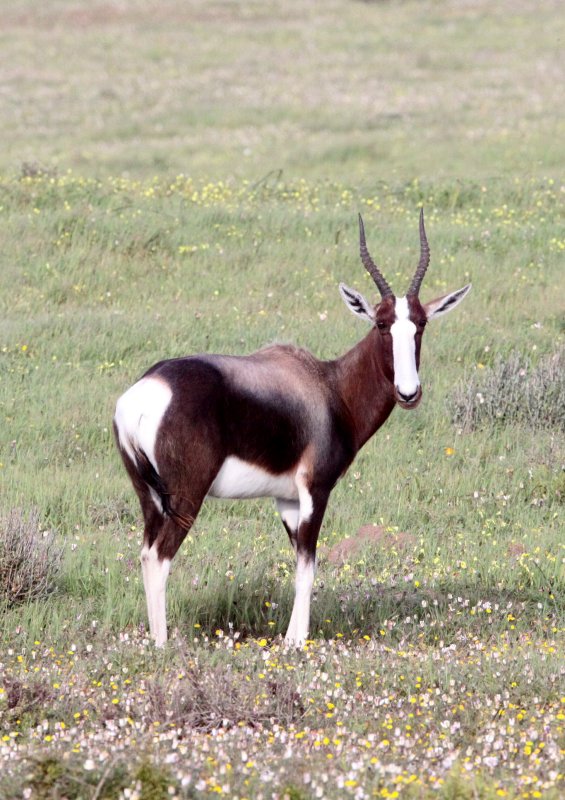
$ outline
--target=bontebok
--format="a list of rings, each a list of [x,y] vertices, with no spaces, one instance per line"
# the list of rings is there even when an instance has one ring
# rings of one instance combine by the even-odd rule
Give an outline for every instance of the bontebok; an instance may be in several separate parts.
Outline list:
[[[141,562],[151,634],[158,646],[167,639],[165,593],[170,564],[197,515],[205,496],[224,498],[274,497],[296,556],[295,600],[285,640],[296,645],[307,639],[318,534],[331,491],[363,445],[386,420],[396,404],[405,409],[415,409],[423,396],[418,373],[422,335],[428,321],[455,308],[469,291],[470,285],[424,304],[418,296],[430,257],[422,213],[420,217],[420,261],[406,295],[397,298],[367,251],[363,222],[359,216],[361,260],[380,291],[381,300],[375,307],[359,292],[340,283],[341,296],[350,310],[370,324],[371,330],[356,346],[334,361],[320,361],[307,351],[288,345],[272,345],[246,356],[198,355],[161,361],[149,369],[117,402],[114,426],[118,448],[141,504],[145,523]]]

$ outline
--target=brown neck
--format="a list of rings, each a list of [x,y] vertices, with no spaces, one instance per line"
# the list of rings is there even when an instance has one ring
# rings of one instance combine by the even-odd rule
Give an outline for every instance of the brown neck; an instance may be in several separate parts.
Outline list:
[[[350,350],[334,362],[337,388],[348,413],[354,432],[357,450],[359,450],[387,419],[395,405],[393,382],[386,376],[382,361],[381,340],[377,331],[373,328],[368,335]]]

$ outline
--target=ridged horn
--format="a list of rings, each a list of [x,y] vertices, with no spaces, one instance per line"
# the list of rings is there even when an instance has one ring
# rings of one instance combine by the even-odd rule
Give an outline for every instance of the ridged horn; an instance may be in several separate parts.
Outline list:
[[[383,299],[388,296],[393,296],[393,292],[377,266],[372,259],[367,248],[365,236],[364,226],[361,214],[359,214],[360,253],[362,263],[373,279]]]
[[[418,296],[422,282],[430,261],[430,250],[426,235],[424,223],[424,213],[422,208],[420,212],[419,226],[420,238],[420,260],[413,279],[407,292],[408,295]]]

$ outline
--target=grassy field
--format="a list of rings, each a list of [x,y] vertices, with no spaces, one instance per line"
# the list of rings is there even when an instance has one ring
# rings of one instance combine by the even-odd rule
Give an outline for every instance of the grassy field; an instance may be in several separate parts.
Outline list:
[[[565,17],[559,3],[510,2],[210,2],[32,3],[0,1],[3,143],[0,155],[0,483],[0,797],[85,799],[236,798],[559,798],[563,795],[565,739],[564,584],[565,419],[563,272],[563,44]],[[149,644],[139,562],[141,514],[111,438],[114,401],[147,367],[161,358],[196,352],[249,352],[270,341],[293,341],[328,359],[342,353],[366,332],[342,305],[336,286],[341,279],[372,297],[373,288],[358,259],[356,213],[363,212],[371,251],[396,291],[403,292],[418,260],[418,212],[424,204],[433,259],[421,293],[425,300],[473,281],[473,291],[461,307],[426,331],[422,359],[423,403],[413,414],[397,410],[334,490],[321,534],[310,643],[298,653],[281,647],[291,608],[294,567],[285,532],[270,501],[207,502],[175,562],[167,591],[171,643],[161,652]],[[20,577],[53,564],[49,595],[31,596]],[[19,535],[39,553],[6,570]],[[373,541],[361,545],[354,535],[366,524],[379,525]]]

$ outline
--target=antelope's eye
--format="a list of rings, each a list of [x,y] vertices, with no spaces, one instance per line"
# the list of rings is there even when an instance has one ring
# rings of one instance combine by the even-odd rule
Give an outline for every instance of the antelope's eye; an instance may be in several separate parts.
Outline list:
[[[427,321],[426,319],[422,319],[417,322],[418,328],[419,328],[423,330],[425,328]]]
[[[377,321],[377,323],[376,324],[378,329],[382,331],[385,331],[387,328],[388,327],[386,323],[382,321]]]

